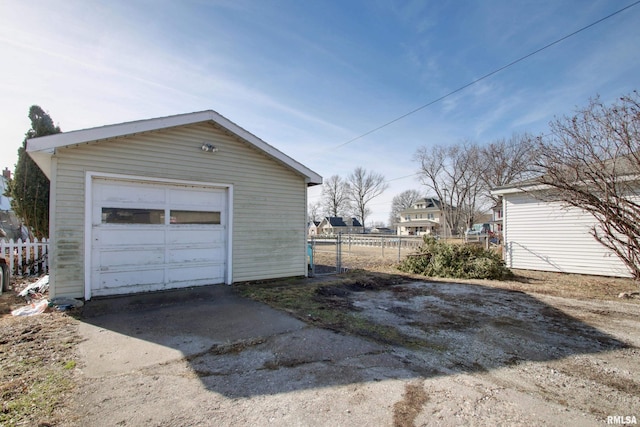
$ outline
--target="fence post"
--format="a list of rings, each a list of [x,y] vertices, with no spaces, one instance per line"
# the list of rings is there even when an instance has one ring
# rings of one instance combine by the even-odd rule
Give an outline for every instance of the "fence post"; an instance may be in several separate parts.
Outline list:
[[[401,258],[401,243],[402,245],[401,235],[398,235],[398,241],[397,239],[398,247],[398,262],[400,262]]]
[[[17,267],[19,272],[21,273],[18,273],[22,275],[24,274],[23,263],[22,251],[23,243],[22,239],[18,239],[18,250],[17,248],[18,254]]]
[[[341,264],[341,249],[342,241],[341,236],[342,238],[342,233],[338,233],[336,241],[336,272],[340,274],[342,269]]]

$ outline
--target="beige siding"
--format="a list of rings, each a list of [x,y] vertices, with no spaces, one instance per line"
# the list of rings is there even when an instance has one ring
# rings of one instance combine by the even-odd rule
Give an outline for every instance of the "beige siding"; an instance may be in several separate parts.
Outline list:
[[[206,123],[193,125],[60,149],[56,151],[57,171],[52,183],[56,188],[55,216],[58,220],[54,232],[56,239],[51,261],[55,272],[54,294],[82,297],[84,292],[84,224],[85,175],[86,171],[233,185],[233,281],[242,281],[302,275],[306,274],[305,247],[305,215],[306,185],[302,176],[250,146]],[[204,141],[214,145],[220,150],[215,153],[203,152],[200,148]]]
[[[505,260],[509,268],[613,276],[629,277],[630,273],[621,261],[610,251],[596,241],[588,232],[595,223],[595,219],[590,214],[574,208],[564,209],[557,203],[540,202],[523,193],[504,195],[504,220]]]

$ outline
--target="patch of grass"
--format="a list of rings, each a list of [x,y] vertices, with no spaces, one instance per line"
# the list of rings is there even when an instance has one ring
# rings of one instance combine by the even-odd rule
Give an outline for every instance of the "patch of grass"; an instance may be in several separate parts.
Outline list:
[[[56,425],[65,416],[66,406],[65,398],[74,386],[72,370],[77,366],[72,357],[70,344],[78,341],[77,330],[71,319],[60,313],[47,313],[36,316],[15,318],[11,317],[0,318],[0,341],[2,345],[0,356],[0,426],[33,425]]]
[[[21,382],[17,384],[7,384],[14,389],[3,392],[2,399],[4,402],[0,412],[0,425],[19,425],[25,422],[43,424],[39,419],[51,417],[59,402],[61,394],[71,389],[73,385],[70,378],[55,370],[43,369],[40,373],[40,378],[30,384],[25,384]]]
[[[354,271],[327,281],[317,282],[306,280],[266,283],[249,283],[237,285],[235,289],[243,296],[265,303],[275,308],[288,312],[297,318],[313,325],[338,332],[360,336],[385,345],[402,346],[415,349],[434,347],[423,340],[404,334],[392,326],[379,324],[367,319],[355,310],[350,299],[351,292],[386,289],[404,281],[403,277],[390,274],[374,274],[363,271]]]
[[[377,324],[357,314],[351,314],[344,324],[340,330],[355,335],[361,336],[383,344],[395,346],[401,346],[412,349],[418,349],[427,347],[431,347],[425,341],[407,335],[402,333],[392,326]]]

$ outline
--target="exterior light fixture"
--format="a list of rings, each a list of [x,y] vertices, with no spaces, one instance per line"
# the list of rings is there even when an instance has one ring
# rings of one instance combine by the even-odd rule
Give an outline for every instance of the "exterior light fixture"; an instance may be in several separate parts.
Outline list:
[[[203,143],[201,147],[202,151],[209,152],[217,152],[218,150],[218,148],[211,144],[205,143]]]

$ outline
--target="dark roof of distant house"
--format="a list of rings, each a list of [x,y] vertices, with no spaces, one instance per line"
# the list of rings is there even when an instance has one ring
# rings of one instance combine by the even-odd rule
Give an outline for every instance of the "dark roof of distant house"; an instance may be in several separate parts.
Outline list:
[[[355,218],[351,218],[352,222],[352,226],[357,227],[362,227],[362,224]]]
[[[441,206],[441,201],[435,198],[425,198],[424,201],[426,202],[426,206],[427,208],[434,207],[440,208]]]
[[[348,227],[343,218],[344,217],[326,217],[329,223],[332,227]],[[356,218],[351,218],[352,226],[355,227],[360,227],[362,226]]]
[[[438,199],[434,197],[424,198],[419,200],[412,204],[412,206],[400,212],[423,211],[428,209],[435,210],[442,210],[442,202]],[[419,207],[421,208],[415,207],[419,205],[424,205],[424,207]]]
[[[330,225],[334,227],[346,227],[346,225],[342,217],[327,217],[327,219]]]

